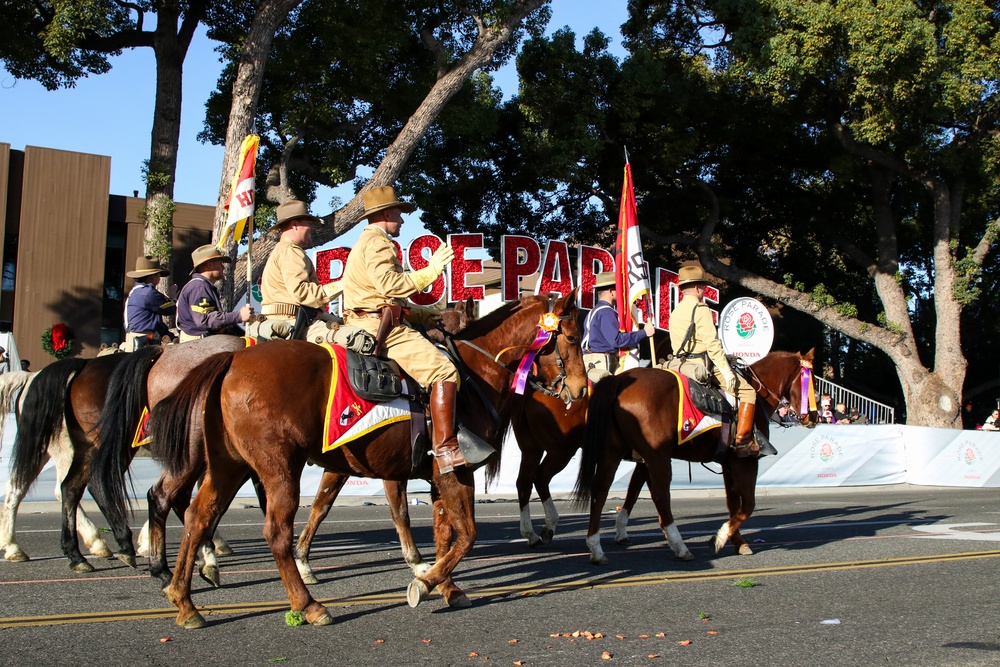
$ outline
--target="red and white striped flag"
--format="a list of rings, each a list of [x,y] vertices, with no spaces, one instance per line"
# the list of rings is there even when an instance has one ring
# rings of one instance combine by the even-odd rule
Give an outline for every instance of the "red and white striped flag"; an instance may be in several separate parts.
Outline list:
[[[615,247],[616,289],[620,330],[626,332],[635,330],[652,316],[649,301],[650,285],[647,268],[644,261],[638,223],[635,197],[630,164],[626,162],[617,237]],[[638,348],[619,352],[622,359],[622,364],[625,369],[638,366],[639,358]]]
[[[228,212],[226,224],[221,233],[218,245],[219,251],[224,251],[227,242],[231,235],[235,242],[239,243],[248,220],[252,219],[254,213],[255,167],[256,155],[259,142],[259,135],[250,134],[244,139],[241,145],[239,157],[239,171],[234,175],[227,200],[224,207]]]

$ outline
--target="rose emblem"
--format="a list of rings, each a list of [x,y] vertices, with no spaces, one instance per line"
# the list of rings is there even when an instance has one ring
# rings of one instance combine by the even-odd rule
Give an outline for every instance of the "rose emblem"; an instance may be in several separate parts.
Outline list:
[[[752,313],[748,311],[741,314],[735,330],[739,336],[743,338],[748,338],[753,335],[756,327]]]

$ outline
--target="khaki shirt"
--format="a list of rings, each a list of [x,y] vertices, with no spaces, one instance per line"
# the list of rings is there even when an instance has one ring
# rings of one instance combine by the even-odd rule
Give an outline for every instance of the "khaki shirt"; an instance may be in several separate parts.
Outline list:
[[[342,279],[344,303],[345,309],[379,313],[384,305],[406,306],[405,299],[419,291],[408,273],[404,271],[395,246],[389,237],[381,228],[370,225],[362,231],[358,241],[349,254]]]
[[[271,253],[266,263],[261,282],[262,306],[279,303],[316,308],[321,308],[331,301],[321,286],[314,265],[301,247],[287,240],[280,240]]]
[[[696,354],[707,353],[708,358],[720,369],[728,369],[729,365],[715,326],[711,311],[707,306],[692,295],[685,295],[671,314],[669,322],[669,331],[672,348],[675,355],[683,353]],[[679,349],[692,322],[692,310],[694,314],[694,328],[684,350]]]

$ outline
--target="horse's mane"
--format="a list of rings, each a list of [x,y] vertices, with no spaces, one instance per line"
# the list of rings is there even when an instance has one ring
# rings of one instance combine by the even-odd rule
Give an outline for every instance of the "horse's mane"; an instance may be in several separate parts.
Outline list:
[[[521,309],[530,306],[530,303],[539,297],[529,296],[516,301],[508,302],[485,316],[469,323],[467,327],[454,336],[459,339],[469,340],[481,337],[497,329],[516,312]]]

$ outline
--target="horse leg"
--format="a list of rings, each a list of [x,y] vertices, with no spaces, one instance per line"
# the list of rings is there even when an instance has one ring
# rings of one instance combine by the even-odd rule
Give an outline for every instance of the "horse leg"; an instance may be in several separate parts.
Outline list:
[[[750,457],[745,459],[729,460],[723,467],[723,475],[730,518],[710,540],[709,546],[713,555],[721,552],[727,541],[731,541],[738,555],[752,555],[753,551],[740,534],[739,528],[755,509],[755,490],[758,464],[758,458]]]
[[[423,559],[415,544],[412,534],[409,514],[407,509],[406,482],[383,480],[384,490],[389,506],[391,516],[399,538],[404,559],[410,568],[412,573],[417,576],[425,574],[431,567]]]
[[[621,545],[627,545],[631,543],[627,533],[627,527],[631,512],[644,485],[648,482],[649,474],[645,464],[641,462],[636,464],[628,486],[626,498],[616,517],[616,542]]]
[[[327,515],[349,476],[325,470],[313,502],[308,520],[296,544],[295,551],[295,558],[296,566],[304,583],[309,584],[318,583],[309,561],[311,546],[320,525]]]
[[[600,530],[601,516],[615,473],[620,462],[620,457],[612,453],[613,447],[609,446],[598,463],[591,495],[590,512],[586,542],[590,555],[591,563],[597,565],[605,565],[609,562],[600,544]]]
[[[0,548],[4,549],[4,559],[13,562],[21,562],[28,561],[29,557],[16,542],[16,516],[20,504],[26,494],[27,488],[22,488],[15,486],[12,479],[8,479],[5,488],[5,497],[3,505],[0,509]]]
[[[438,556],[434,565],[424,575],[418,576],[408,585],[407,600],[410,607],[416,607],[437,587],[450,607],[463,608],[471,607],[471,602],[463,591],[456,586],[451,576],[456,566],[471,549],[476,539],[476,530],[474,518],[474,474],[466,467],[455,468],[454,473],[439,474],[435,465],[434,486],[437,490],[434,505],[435,538]]]
[[[61,485],[73,463],[73,452],[71,440],[65,436],[65,432],[58,438],[53,440],[48,449],[48,453],[56,468],[56,485],[54,494],[57,501],[61,501]],[[76,512],[76,519],[78,532],[93,557],[106,558],[111,556],[111,552],[96,527],[86,514],[82,507],[78,506]]]
[[[298,507],[301,466],[296,470],[287,471],[283,469],[288,463],[283,461],[274,468],[278,473],[260,477],[267,492],[268,505],[265,517],[264,536],[269,545],[288,595],[292,611],[301,611],[311,625],[330,625],[334,621],[327,608],[314,599],[299,574],[294,557],[293,530],[295,514]]]
[[[143,524],[136,539],[136,553],[138,557],[148,558],[150,551],[150,523],[148,518]]]
[[[555,531],[560,517],[557,509],[552,499],[550,489],[550,483],[553,477],[565,468],[577,450],[567,448],[555,456],[551,450],[545,455],[536,472],[534,484],[542,505],[545,518],[545,522],[540,535],[543,545],[548,546],[554,537]]]
[[[191,582],[198,551],[211,535],[211,528],[217,518],[225,509],[242,484],[243,476],[237,473],[227,475],[216,484],[211,475],[206,476],[197,494],[184,513],[183,521],[184,527],[172,578],[165,592],[168,600],[178,608],[177,624],[187,629],[197,629],[205,626],[206,622],[196,608],[191,597]]]
[[[670,485],[672,477],[671,461],[667,456],[649,457],[645,462],[649,478],[649,485],[650,493],[659,515],[660,526],[669,545],[679,560],[686,561],[695,558],[686,545],[673,518],[670,502]]]
[[[63,553],[70,561],[70,568],[73,572],[86,573],[94,571],[94,567],[87,561],[80,551],[78,542],[76,538],[76,511],[82,498],[86,483],[84,478],[86,466],[81,448],[77,448],[73,463],[70,466],[60,488],[62,517],[60,542]]]
[[[517,491],[520,513],[520,533],[527,541],[529,548],[536,548],[544,545],[543,539],[534,530],[531,519],[530,506],[530,499],[532,490],[534,473],[538,469],[542,456],[542,452],[537,450],[528,451],[523,446],[521,452],[522,456],[515,485]]]

